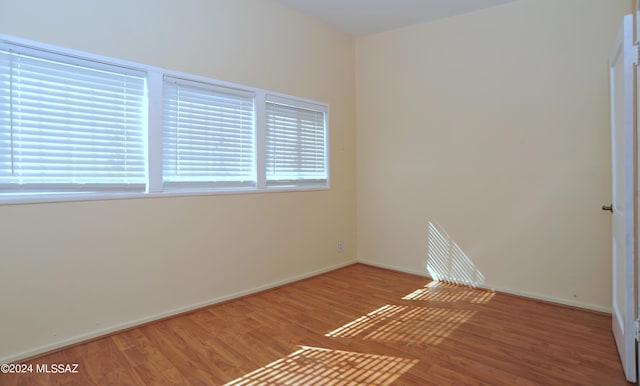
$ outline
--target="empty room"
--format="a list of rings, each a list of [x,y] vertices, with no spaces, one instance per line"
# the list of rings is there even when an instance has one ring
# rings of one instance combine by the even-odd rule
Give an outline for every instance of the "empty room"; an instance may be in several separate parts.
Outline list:
[[[624,385],[637,380],[637,135],[634,34],[634,0],[0,0],[0,385]]]

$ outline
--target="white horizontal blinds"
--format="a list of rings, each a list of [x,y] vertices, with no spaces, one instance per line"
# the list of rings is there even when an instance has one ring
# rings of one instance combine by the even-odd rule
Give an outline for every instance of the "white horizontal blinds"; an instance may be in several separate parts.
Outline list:
[[[36,50],[18,47],[0,49],[2,72],[0,90],[0,125],[0,189],[89,190],[144,190],[146,181],[144,129],[146,117],[145,75],[141,72]]]
[[[163,180],[165,186],[177,185],[204,186],[255,186],[255,143],[254,104],[255,96],[253,92],[231,89],[203,83],[169,77],[165,77],[164,85],[163,150]]]
[[[10,95],[11,85],[10,81],[11,65],[11,56],[8,51],[0,49],[0,181],[2,181],[11,175],[12,170],[11,131],[11,99]]]
[[[275,97],[267,97],[266,110],[266,178],[268,186],[310,185],[327,184],[327,154],[326,107]]]

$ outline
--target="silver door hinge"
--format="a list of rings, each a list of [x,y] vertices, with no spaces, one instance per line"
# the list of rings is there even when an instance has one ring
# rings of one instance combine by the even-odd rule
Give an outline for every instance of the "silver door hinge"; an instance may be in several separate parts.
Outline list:
[[[634,323],[635,329],[635,340],[639,342],[640,342],[640,319],[636,319]]]
[[[633,50],[633,64],[636,66],[640,66],[640,42],[635,42],[633,45],[634,49]]]

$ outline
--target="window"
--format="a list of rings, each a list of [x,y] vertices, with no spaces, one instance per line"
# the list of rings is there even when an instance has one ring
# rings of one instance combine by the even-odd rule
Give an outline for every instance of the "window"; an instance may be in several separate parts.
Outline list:
[[[292,99],[273,96],[267,96],[266,105],[266,176],[267,186],[287,186],[322,185],[327,183],[327,141],[326,120],[327,108],[323,106]]]
[[[0,35],[0,203],[53,201],[150,195],[209,194],[213,192],[325,189],[329,187],[328,164],[328,104],[202,77],[50,46],[17,38]]]
[[[144,191],[146,179],[145,172],[144,129],[145,85],[144,73],[113,66],[21,47],[9,47],[0,45],[0,191],[24,190],[28,191],[125,190]]]
[[[164,82],[163,135],[163,180],[165,187],[178,186],[187,184],[212,187],[255,186],[256,176],[255,168],[254,113],[254,93],[215,86],[214,85],[166,77]]]

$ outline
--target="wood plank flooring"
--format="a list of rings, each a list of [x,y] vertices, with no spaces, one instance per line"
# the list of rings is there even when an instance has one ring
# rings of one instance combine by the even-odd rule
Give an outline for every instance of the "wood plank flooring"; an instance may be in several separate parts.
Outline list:
[[[626,385],[610,329],[611,320],[608,316],[491,292],[429,281],[423,278],[358,264],[293,284],[117,334],[27,362],[34,365],[33,374],[0,374],[0,385],[408,385]],[[78,364],[78,374],[36,373],[36,364]]]

